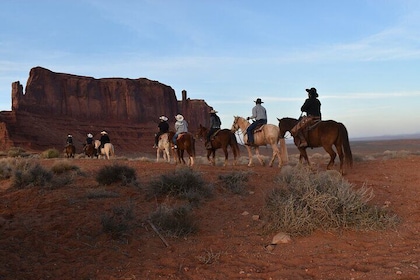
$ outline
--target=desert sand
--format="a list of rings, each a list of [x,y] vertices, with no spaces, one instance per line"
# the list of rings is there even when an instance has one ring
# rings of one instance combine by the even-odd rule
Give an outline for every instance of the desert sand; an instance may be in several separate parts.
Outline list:
[[[265,246],[270,243],[273,236],[262,234],[261,228],[265,218],[254,219],[255,215],[261,215],[266,195],[276,184],[275,180],[281,170],[277,167],[260,166],[256,160],[254,166],[248,168],[244,149],[238,166],[221,166],[221,150],[218,151],[218,166],[209,166],[201,153],[193,170],[201,173],[206,182],[212,182],[215,187],[214,196],[192,210],[199,226],[198,233],[182,238],[165,237],[168,247],[147,222],[147,217],[160,203],[170,203],[173,198],[164,198],[160,200],[148,200],[140,188],[119,185],[100,186],[95,179],[96,174],[103,166],[116,163],[134,168],[140,186],[148,183],[152,178],[174,171],[179,165],[164,163],[156,163],[154,151],[144,157],[124,155],[110,160],[78,157],[74,159],[36,159],[44,168],[49,168],[59,161],[69,161],[78,167],[83,175],[75,176],[70,184],[52,190],[35,187],[18,190],[11,188],[11,179],[0,181],[0,279],[382,279],[420,279],[420,199],[418,194],[420,187],[420,140],[352,142],[354,165],[344,177],[356,187],[365,186],[372,188],[375,196],[370,203],[387,207],[402,219],[396,228],[379,231],[358,231],[346,229],[335,231],[317,231],[309,236],[293,237],[290,243],[276,245],[273,251],[266,250]],[[128,204],[134,205],[136,227],[129,230],[125,236],[116,239],[103,232],[100,218],[114,207]],[[236,171],[250,171],[249,180],[246,184],[247,194],[239,195],[224,191],[220,186],[219,175]],[[324,170],[328,161],[323,150],[318,148],[310,151],[313,171]],[[86,195],[91,191],[100,188],[115,193],[114,197],[90,200]],[[289,166],[297,165],[297,149],[289,145]],[[208,264],[202,260],[208,256],[214,256]]]

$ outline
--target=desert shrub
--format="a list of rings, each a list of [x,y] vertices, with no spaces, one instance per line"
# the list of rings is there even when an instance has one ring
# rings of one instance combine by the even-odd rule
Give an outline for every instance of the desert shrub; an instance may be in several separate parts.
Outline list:
[[[197,204],[202,200],[211,196],[212,192],[212,188],[203,180],[200,173],[195,172],[189,168],[181,168],[175,170],[173,173],[160,175],[162,176],[149,182],[148,186],[146,188],[147,197],[158,197],[167,195],[188,200],[190,203]]]
[[[10,157],[24,157],[28,156],[28,155],[24,149],[19,147],[13,147],[9,149],[7,154],[9,158]]]
[[[233,172],[226,174],[217,176],[222,183],[224,188],[230,191],[235,194],[244,194],[246,190],[246,184],[248,181],[248,173],[244,172]]]
[[[156,211],[151,214],[149,218],[152,223],[156,226],[161,233],[167,236],[176,237],[184,237],[197,232],[198,228],[197,224],[194,219],[191,213],[191,207],[187,206],[179,206],[174,208],[168,207],[164,205],[160,205]]]
[[[133,222],[134,218],[133,207],[132,203],[128,203],[127,205],[123,205],[114,207],[113,206],[112,213],[108,214],[103,214],[101,218],[101,223],[103,231],[111,236],[112,238],[117,239],[122,237],[127,234],[129,230],[133,228],[134,224]]]
[[[37,163],[35,164],[23,165],[22,168],[16,169],[13,175],[12,186],[19,189],[36,186],[41,187],[47,186],[47,185],[51,180],[53,176],[51,172],[45,169]]]
[[[127,185],[136,185],[137,183],[136,173],[134,169],[130,167],[116,164],[110,166],[105,166],[99,170],[95,180],[101,185],[108,185],[119,182],[124,186]]]
[[[58,161],[60,162],[56,162],[51,168],[51,171],[55,174],[61,174],[66,173],[72,171],[79,171],[79,167],[70,163],[67,161]]]
[[[374,230],[383,229],[397,224],[398,218],[385,209],[367,204],[373,197],[373,191],[363,186],[357,190],[337,172],[332,171],[313,173],[306,167],[300,166],[295,168],[283,168],[278,181],[281,185],[273,190],[267,195],[265,208],[267,220],[264,230],[269,231],[285,231],[292,235],[304,235],[312,233],[316,229],[328,230],[342,228],[350,228],[358,230]]]
[[[3,180],[8,179],[12,177],[16,162],[16,160],[15,159],[11,159],[7,158],[5,159],[1,159],[0,162],[0,180]]]
[[[46,150],[41,153],[41,158],[56,158],[60,157],[60,152],[56,149],[53,148],[51,149]]]

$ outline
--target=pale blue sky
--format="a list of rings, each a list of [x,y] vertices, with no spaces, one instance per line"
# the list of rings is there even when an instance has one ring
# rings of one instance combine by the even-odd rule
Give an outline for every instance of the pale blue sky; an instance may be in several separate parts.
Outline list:
[[[180,100],[183,88],[191,99],[204,99],[219,112],[224,127],[230,128],[234,115],[248,117],[257,97],[261,98],[268,112],[268,123],[278,124],[276,117],[299,117],[301,106],[307,96],[306,88],[317,87],[322,106],[323,118],[344,122],[352,138],[412,133],[420,132],[418,109],[420,103],[420,0],[288,0],[265,1],[247,0],[183,0],[134,0],[130,1],[84,0],[0,0],[0,110],[11,110],[11,83],[19,80],[25,87],[31,67],[40,66],[59,72],[103,78],[112,77],[135,78],[144,77],[171,86]]]

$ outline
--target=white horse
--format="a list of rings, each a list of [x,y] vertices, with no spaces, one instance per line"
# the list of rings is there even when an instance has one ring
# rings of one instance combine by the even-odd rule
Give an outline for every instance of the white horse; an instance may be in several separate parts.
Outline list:
[[[272,166],[276,156],[279,161],[279,167],[281,167],[283,163],[287,163],[288,159],[287,149],[286,147],[284,138],[281,138],[280,135],[279,127],[275,125],[271,124],[266,124],[254,131],[255,154],[260,162],[264,167],[265,163],[261,156],[259,152],[259,146],[263,146],[270,145],[273,151],[271,160],[269,164],[270,168]],[[250,124],[247,120],[242,117],[234,116],[234,121],[231,129],[234,133],[240,129],[242,132],[244,141],[247,142],[247,138],[246,131]],[[248,166],[252,166],[252,159],[253,157],[250,146],[246,146],[248,153],[249,157],[249,161]],[[280,142],[280,151],[278,146]]]
[[[115,156],[114,149],[114,148],[113,144],[109,143],[105,143],[103,148],[102,148],[99,150],[99,147],[101,143],[99,140],[95,140],[94,145],[95,143],[95,149],[97,149],[98,151],[98,157],[104,156],[108,159],[110,159],[110,156]]]
[[[160,135],[157,148],[157,155],[156,162],[159,162],[160,156],[162,152],[162,156],[163,160],[168,162],[169,164],[171,160],[170,157],[170,153],[171,147],[170,142],[169,133],[165,133],[161,135]]]

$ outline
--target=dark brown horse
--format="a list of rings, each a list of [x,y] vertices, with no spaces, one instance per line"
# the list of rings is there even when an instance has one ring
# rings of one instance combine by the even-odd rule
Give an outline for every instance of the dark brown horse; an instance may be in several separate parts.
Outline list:
[[[93,144],[85,144],[83,149],[85,153],[88,157],[93,158],[95,155],[98,158],[97,150],[95,148]]]
[[[185,133],[180,133],[177,138],[177,149],[174,149],[174,155],[175,163],[181,163],[186,164],[186,163],[183,157],[184,155],[184,150],[185,152],[186,150],[189,155],[189,161],[188,165],[193,167],[194,163],[195,153],[195,140],[193,134],[189,132],[183,132]],[[173,150],[174,147],[174,143],[173,145],[172,139],[175,134],[174,132],[169,132],[169,137],[171,144]]]
[[[228,146],[230,146],[232,150],[234,157],[234,161],[233,165],[236,165],[237,161],[237,158],[240,154],[239,146],[238,145],[235,134],[231,130],[227,129],[221,129],[214,134],[216,135],[211,136],[211,144],[212,148],[207,150],[207,158],[212,165],[215,165],[215,153],[217,149],[222,148],[225,155],[224,167],[228,162]],[[200,125],[196,134],[196,138],[203,140],[207,140],[208,129],[200,124]],[[209,156],[212,155],[212,158]]]
[[[66,157],[69,158],[74,158],[76,151],[75,146],[73,144],[69,144],[65,147],[64,152],[66,153]]]
[[[327,166],[327,169],[331,169],[334,163],[337,153],[340,160],[340,170],[341,174],[344,174],[343,165],[345,162],[347,166],[352,167],[353,163],[352,153],[350,147],[347,129],[343,124],[332,120],[327,120],[313,124],[315,125],[310,126],[306,136],[307,143],[309,148],[322,147],[330,156],[330,160]],[[279,120],[280,136],[284,137],[285,133],[293,128],[298,122],[298,120],[293,118],[283,118]],[[304,158],[309,165],[309,160],[307,155],[306,148],[298,148],[300,152],[300,162]],[[333,144],[336,148],[337,152],[334,151]],[[297,144],[295,138],[295,146]]]

